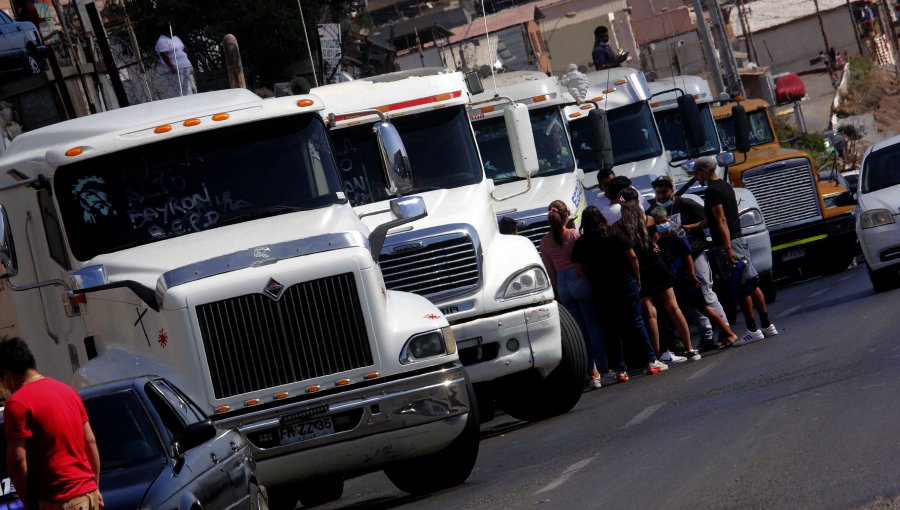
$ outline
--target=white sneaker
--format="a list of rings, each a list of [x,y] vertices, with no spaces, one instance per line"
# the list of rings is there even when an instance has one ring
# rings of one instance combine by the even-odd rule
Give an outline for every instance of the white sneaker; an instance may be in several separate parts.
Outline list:
[[[754,331],[746,331],[739,339],[734,342],[733,346],[736,347],[748,344],[765,338],[764,333],[758,329]]]
[[[599,389],[602,387],[601,376],[599,375],[595,376],[591,375],[589,378],[590,385],[592,389]]]
[[[698,361],[702,359],[702,358],[698,350],[694,349],[691,350],[686,352],[687,357],[692,361]]]
[[[668,365],[658,360],[655,360],[647,365],[647,373],[648,375],[657,373],[669,369]]]
[[[601,380],[602,386],[607,386],[615,384],[618,382],[617,376],[616,372],[610,370],[601,375]]]
[[[769,337],[778,335],[779,334],[773,322],[769,324],[771,325],[767,327],[762,329],[762,333],[763,333],[765,337]]]
[[[674,364],[686,362],[687,358],[683,356],[676,355],[670,351],[665,351],[667,352],[662,353],[658,360],[668,364]]]

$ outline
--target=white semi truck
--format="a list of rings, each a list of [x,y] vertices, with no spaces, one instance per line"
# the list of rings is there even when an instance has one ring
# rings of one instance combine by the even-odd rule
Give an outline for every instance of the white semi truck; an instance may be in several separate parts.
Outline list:
[[[479,424],[472,390],[459,359],[454,334],[442,312],[421,296],[387,289],[378,260],[386,230],[426,216],[422,198],[402,196],[383,203],[386,211],[366,227],[347,203],[322,117],[323,101],[311,95],[263,100],[246,90],[229,90],[148,103],[60,123],[16,137],[0,160],[0,248],[5,296],[12,304],[1,311],[34,350],[41,372],[79,386],[149,373],[164,376],[179,386],[222,427],[239,429],[251,441],[259,482],[268,486],[271,507],[286,508],[340,498],[344,477],[380,469],[403,491],[421,493],[464,482],[473,466],[478,452]],[[382,122],[364,135],[382,155],[404,153],[393,127]],[[387,170],[387,189],[400,196],[408,170],[400,164]],[[197,439],[188,425],[170,444],[180,456]],[[532,321],[549,314],[550,303],[521,314]],[[173,420],[190,419],[190,408],[173,409]]]
[[[364,222],[372,226],[386,221],[391,194],[383,186],[385,163],[376,152],[370,133],[379,112],[391,118],[405,141],[413,171],[413,191],[424,199],[430,216],[390,231],[382,251],[382,264],[387,288],[407,290],[429,298],[448,318],[458,343],[460,357],[476,387],[484,416],[490,417],[490,406],[495,400],[513,417],[532,421],[565,412],[578,403],[587,374],[587,358],[582,337],[574,320],[557,303],[539,255],[527,238],[500,234],[495,213],[500,195],[493,181],[486,177],[467,112],[471,97],[463,74],[440,69],[418,69],[312,89],[336,112],[369,110],[370,114],[349,116],[331,115],[331,133],[346,194]],[[524,106],[503,105],[514,146],[510,155],[518,176],[527,181],[537,168],[529,120]]]

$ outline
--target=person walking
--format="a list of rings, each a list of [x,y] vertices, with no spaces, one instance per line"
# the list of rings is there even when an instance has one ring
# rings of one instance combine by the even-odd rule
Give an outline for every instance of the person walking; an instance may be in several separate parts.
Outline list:
[[[713,275],[708,256],[709,244],[703,226],[707,220],[703,206],[690,199],[675,195],[673,181],[667,176],[660,176],[651,183],[656,197],[650,205],[662,207],[665,211],[669,222],[680,227],[686,233],[694,268],[701,281],[700,289],[707,306],[716,314],[723,319],[728,327],[727,316],[713,288]],[[713,328],[709,318],[694,307],[688,307],[688,317],[697,325],[700,337],[699,351],[708,350],[715,348]]]
[[[0,367],[4,384],[11,393],[4,410],[4,426],[7,444],[7,467],[10,478],[26,510],[97,510],[103,507],[103,499],[98,489],[99,485],[100,459],[95,438],[80,396],[69,386],[40,374],[36,369],[35,359],[24,340],[13,338],[0,341]]]
[[[720,342],[720,348],[741,345],[779,334],[776,327],[769,319],[764,295],[759,287],[758,273],[753,264],[748,241],[742,237],[740,222],[735,194],[731,185],[719,178],[716,172],[716,161],[710,157],[702,157],[697,159],[694,166],[695,176],[699,182],[707,184],[704,207],[707,220],[701,227],[709,226],[714,252],[723,280],[740,305],[748,330],[735,341],[731,342],[727,340]],[[754,317],[754,307],[759,316],[761,330]]]
[[[608,69],[618,67],[628,58],[628,53],[624,52],[618,55],[612,50],[609,44],[609,32],[607,27],[601,25],[596,27],[594,33],[595,39],[592,51],[592,58],[594,65],[597,70]]]
[[[594,365],[589,373],[591,386],[597,388],[616,382],[615,377],[609,378],[604,382],[600,374],[609,371],[601,324],[595,310],[593,290],[587,280],[578,275],[575,265],[572,261],[572,251],[580,233],[568,225],[570,213],[564,201],[556,200],[549,205],[548,212],[550,231],[542,239],[540,245],[540,253],[556,296],[559,301],[573,317],[581,330],[588,352],[589,358]]]
[[[195,94],[197,90],[191,63],[185,50],[185,46],[179,37],[173,34],[170,23],[163,23],[160,27],[160,35],[156,43],[155,50],[160,57],[164,65],[164,69],[169,85],[170,97],[178,97]]]
[[[625,338],[636,342],[637,348],[645,354],[647,362],[646,370],[649,375],[665,370],[669,367],[657,359],[643,320],[640,296],[641,277],[637,257],[631,244],[619,230],[608,225],[604,217],[595,206],[588,206],[582,214],[581,227],[581,236],[576,242],[572,252],[572,258],[579,276],[591,282],[594,292],[596,309],[605,328],[605,340],[610,366],[617,368],[616,378],[619,383],[629,381],[628,371],[623,352],[623,342]],[[612,375],[604,373],[604,380]]]

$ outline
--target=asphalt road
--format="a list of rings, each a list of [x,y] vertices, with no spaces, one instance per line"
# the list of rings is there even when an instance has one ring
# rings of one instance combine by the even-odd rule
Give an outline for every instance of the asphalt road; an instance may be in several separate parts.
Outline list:
[[[770,315],[782,334],[753,344],[707,355],[700,361],[677,366],[659,375],[634,377],[630,382],[585,393],[572,413],[539,423],[527,424],[503,416],[482,426],[481,452],[474,471],[465,485],[417,499],[395,489],[381,472],[345,482],[344,498],[322,508],[381,509],[539,508],[543,509],[698,508],[900,508],[900,311],[900,290],[874,296],[864,266],[833,276],[799,283],[780,290],[777,303],[770,305]]]

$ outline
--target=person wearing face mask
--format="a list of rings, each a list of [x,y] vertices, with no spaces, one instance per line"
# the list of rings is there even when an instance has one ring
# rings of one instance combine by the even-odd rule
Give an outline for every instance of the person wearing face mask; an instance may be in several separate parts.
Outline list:
[[[597,26],[594,32],[595,40],[592,52],[592,59],[597,70],[607,69],[617,67],[621,67],[621,65],[628,57],[628,53],[624,52],[617,56],[609,44],[609,35],[608,28],[604,26]]]
[[[709,245],[703,227],[706,221],[706,216],[702,205],[690,199],[675,195],[672,180],[667,176],[660,176],[651,183],[655,193],[655,200],[651,202],[651,209],[656,206],[662,207],[666,212],[670,222],[679,226],[686,234],[696,272],[702,281],[700,289],[706,304],[720,317],[726,317],[725,312],[713,288],[713,275],[709,262],[708,253]],[[691,307],[688,311],[688,318],[697,325],[701,340],[699,347],[701,351],[715,349],[712,324],[706,316]]]

